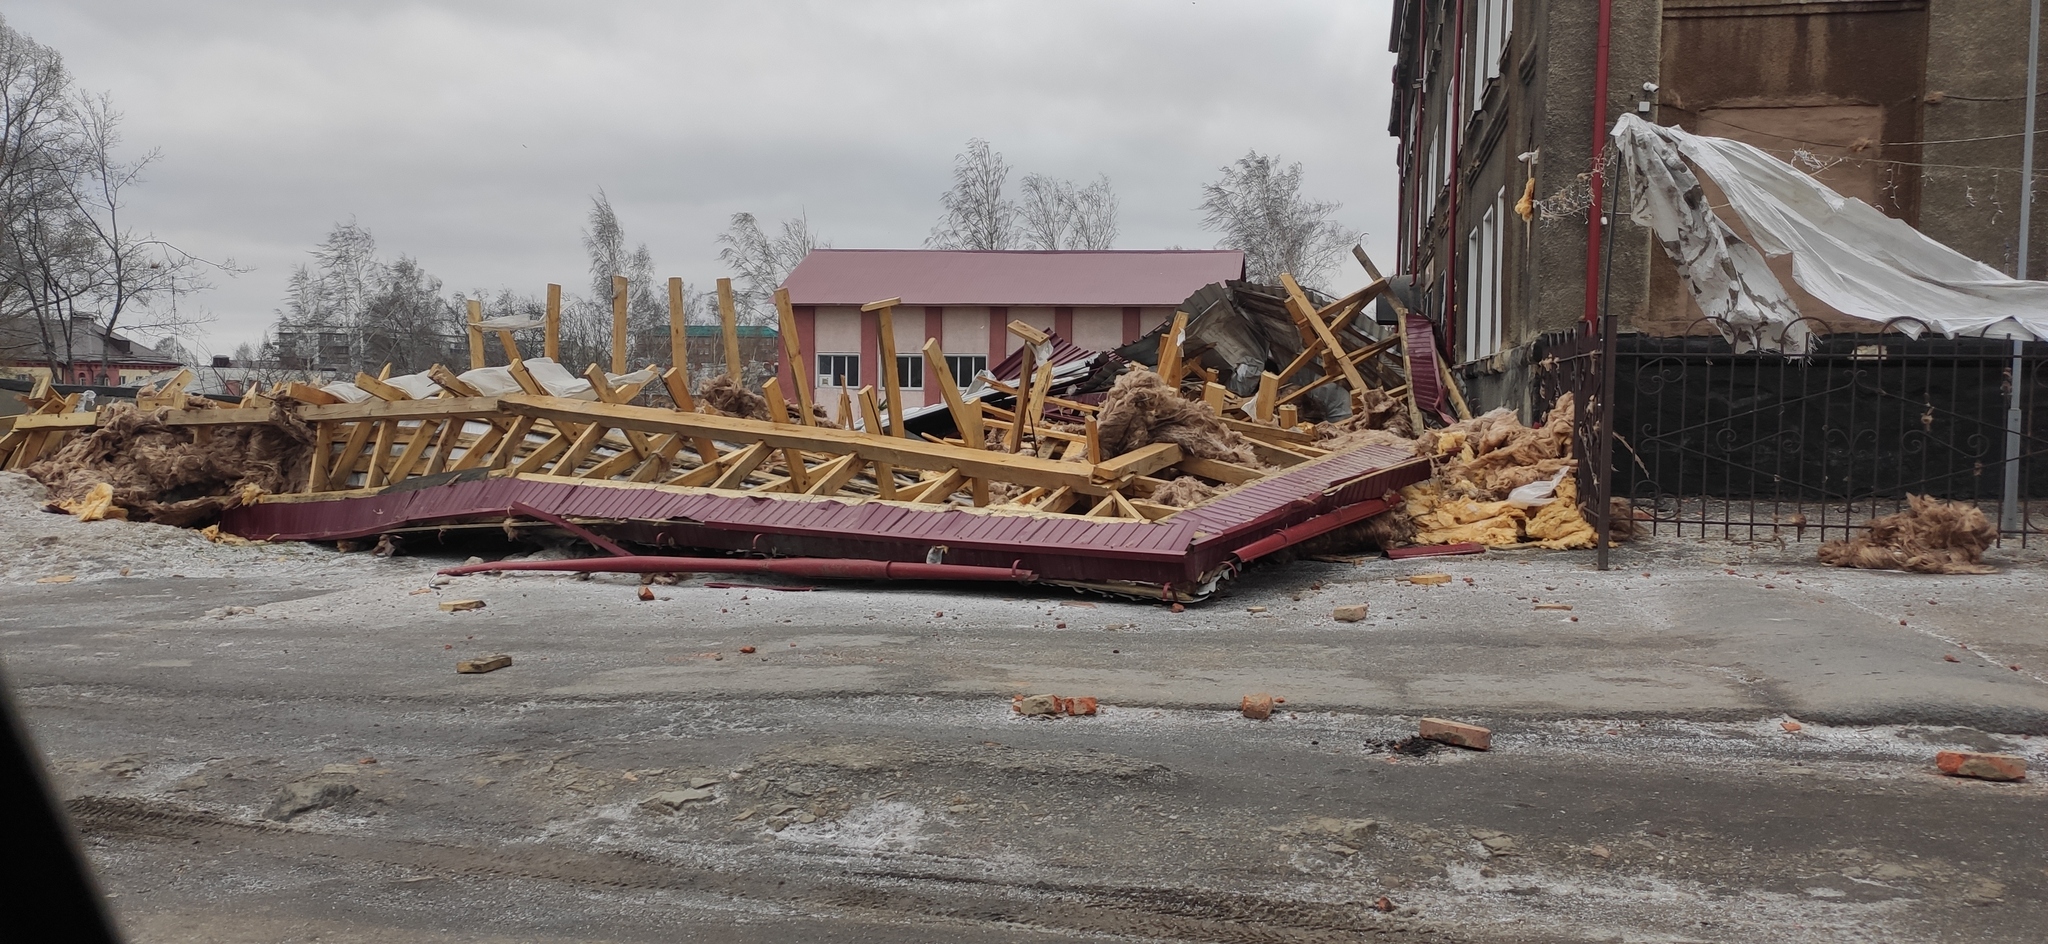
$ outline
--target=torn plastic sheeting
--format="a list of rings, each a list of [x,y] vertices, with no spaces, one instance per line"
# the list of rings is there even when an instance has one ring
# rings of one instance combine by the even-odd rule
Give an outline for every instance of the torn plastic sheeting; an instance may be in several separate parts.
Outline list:
[[[2048,340],[2048,282],[2015,280],[1930,238],[1859,200],[1845,197],[1762,150],[1731,139],[1695,135],[1624,114],[1612,132],[1623,161],[1642,179],[1670,175],[1677,184],[1657,187],[1638,184],[1632,218],[1646,226],[1662,215],[1689,229],[1706,226],[1700,216],[1711,213],[1702,200],[1685,201],[1697,189],[1678,189],[1685,179],[1669,172],[1681,155],[1715,181],[1749,229],[1756,248],[1768,256],[1792,255],[1795,281],[1814,296],[1847,315],[1878,322],[1914,318],[1951,338],[1960,335]],[[1780,349],[1805,337],[1783,310],[1764,303],[1773,288],[1780,297],[1784,290],[1733,235],[1712,232],[1688,237],[1713,253],[1711,261],[1738,273],[1739,283],[1761,294],[1731,298],[1734,323],[1754,325],[1757,333],[1728,338],[1741,351],[1745,342]],[[1911,337],[1920,332],[1913,320],[1896,324]],[[1674,257],[1690,272],[1686,259]]]

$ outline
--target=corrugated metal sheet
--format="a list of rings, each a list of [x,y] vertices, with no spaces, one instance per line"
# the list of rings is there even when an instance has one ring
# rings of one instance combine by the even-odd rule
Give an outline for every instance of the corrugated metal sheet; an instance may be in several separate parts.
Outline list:
[[[1234,250],[967,251],[946,250],[812,249],[783,282],[794,305],[859,305],[898,296],[906,306],[1177,306],[1203,284],[1244,277],[1244,254]]]
[[[517,478],[471,481],[360,498],[264,503],[232,509],[223,516],[223,529],[250,538],[332,540],[458,523],[489,523],[511,515],[516,502],[570,519],[596,520],[590,526],[616,539],[657,547],[682,547],[773,555],[923,561],[936,552],[942,562],[999,567],[1022,566],[1052,581],[1131,581],[1159,586],[1188,586],[1232,562],[1233,552],[1253,541],[1424,478],[1429,464],[1384,447],[1367,447],[1309,462],[1226,493],[1216,500],[1159,522],[993,514],[957,508],[920,508],[872,502],[668,491]]]

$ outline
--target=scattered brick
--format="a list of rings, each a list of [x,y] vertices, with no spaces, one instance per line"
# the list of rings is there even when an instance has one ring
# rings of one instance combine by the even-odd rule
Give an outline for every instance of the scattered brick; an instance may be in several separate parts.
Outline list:
[[[1357,604],[1337,607],[1332,612],[1333,619],[1344,622],[1360,622],[1368,617],[1368,604]]]
[[[1387,896],[1381,896],[1375,902],[1373,906],[1376,911],[1383,913],[1391,913],[1395,908],[1394,904]]]
[[[459,674],[479,674],[491,672],[511,665],[513,660],[508,654],[499,654],[474,660],[465,660],[458,663],[457,670]]]
[[[1943,657],[1944,661],[1956,663],[1961,661],[1953,654],[1944,654]]]
[[[1425,718],[1420,721],[1418,734],[1425,739],[1481,751],[1490,749],[1491,731],[1486,728],[1443,719]]]
[[[1449,574],[1437,573],[1414,574],[1407,578],[1411,584],[1424,586],[1448,584],[1452,579]]]
[[[1060,713],[1061,703],[1059,696],[1050,694],[1028,696],[1018,696],[1013,699],[1013,711],[1024,716],[1052,716]]]
[[[1786,721],[1781,724],[1782,729],[1788,732],[1796,732],[1803,729],[1803,725],[1795,721]]]
[[[1098,700],[1091,696],[1076,696],[1062,699],[1062,709],[1068,716],[1093,716],[1097,714],[1098,708]]]
[[[2024,759],[2010,755],[1954,751],[1942,751],[1937,754],[1936,763],[1941,772],[1948,775],[1995,781],[2016,781],[2026,779],[2026,768]]]
[[[754,654],[757,650],[755,646],[749,645],[739,647],[739,652],[743,654]]]
[[[640,586],[637,592],[638,599],[642,601],[651,601],[655,599],[655,595],[650,586]]]
[[[1263,694],[1245,695],[1241,702],[1241,712],[1244,717],[1255,720],[1265,720],[1269,718],[1273,710],[1274,702],[1272,695]]]
[[[483,600],[466,599],[440,602],[439,607],[442,611],[453,612],[475,610],[484,608],[486,604]]]

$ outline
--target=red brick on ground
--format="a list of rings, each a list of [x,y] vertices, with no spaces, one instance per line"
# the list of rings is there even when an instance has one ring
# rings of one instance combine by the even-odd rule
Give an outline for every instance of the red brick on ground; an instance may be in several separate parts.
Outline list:
[[[1491,734],[1487,728],[1442,719],[1426,718],[1419,723],[1419,735],[1425,739],[1477,750],[1489,750]]]
[[[1268,694],[1244,695],[1241,704],[1241,712],[1244,717],[1256,720],[1264,720],[1270,717],[1273,709],[1274,701],[1272,696]]]
[[[2021,758],[2009,755],[1954,751],[1942,751],[1937,754],[1936,762],[1939,769],[1947,775],[1997,781],[2017,781],[2026,778],[2025,760]]]

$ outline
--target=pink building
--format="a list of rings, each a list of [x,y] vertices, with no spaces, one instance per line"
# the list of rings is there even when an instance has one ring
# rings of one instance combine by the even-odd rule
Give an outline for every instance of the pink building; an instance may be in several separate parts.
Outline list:
[[[1058,334],[1083,348],[1106,350],[1126,344],[1172,316],[1176,307],[1204,284],[1244,277],[1244,253],[1232,250],[971,251],[822,249],[811,251],[784,281],[791,298],[803,360],[815,385],[817,403],[837,403],[840,377],[852,390],[868,384],[881,390],[878,315],[860,310],[868,302],[901,297],[891,316],[906,409],[939,401],[936,383],[928,383],[921,351],[927,339],[938,339],[957,381],[964,387],[974,373],[1004,358],[1021,343],[1005,326],[1018,319]],[[794,383],[786,362],[781,369],[784,386]]]

